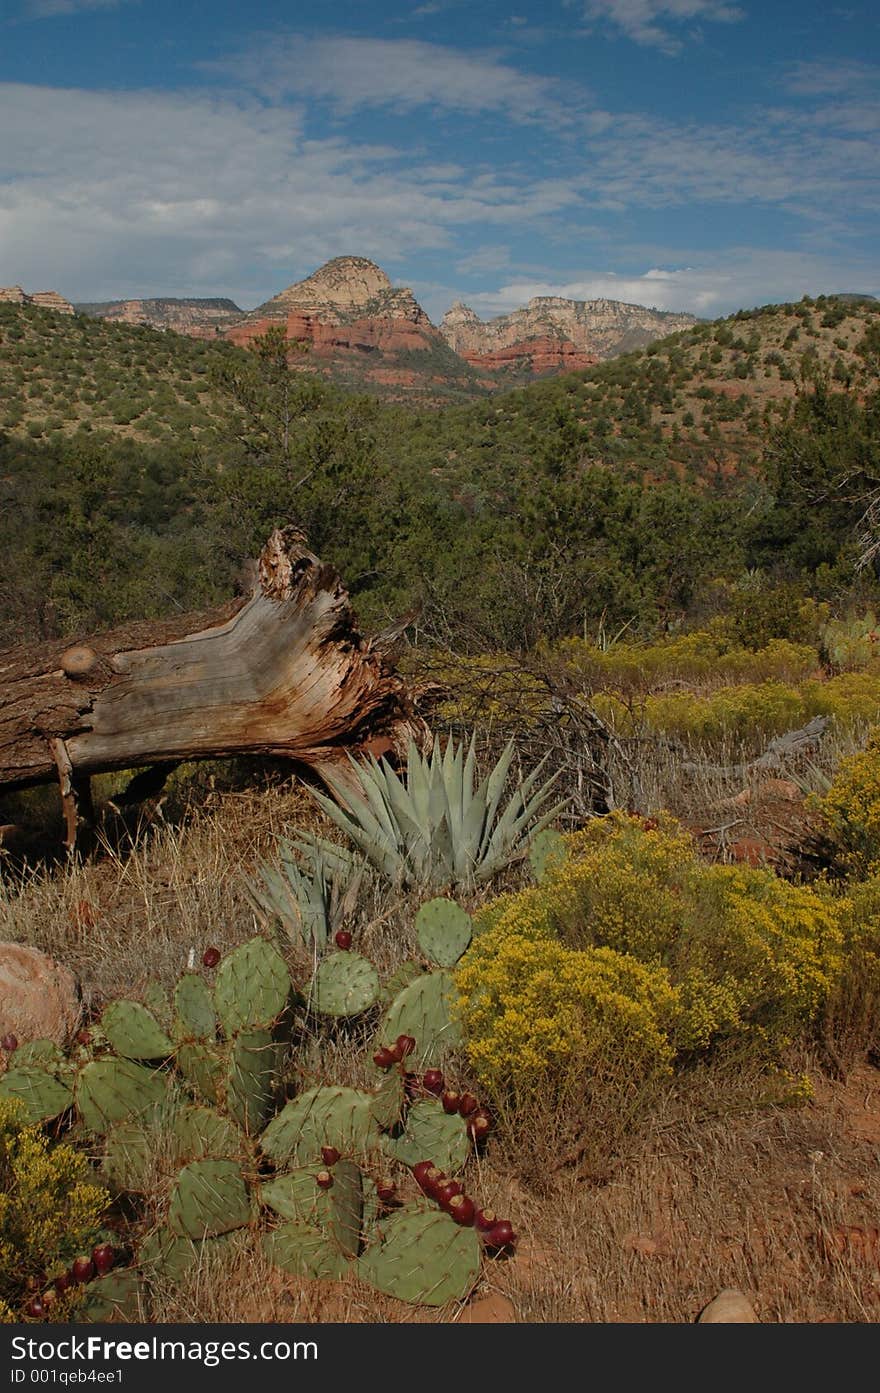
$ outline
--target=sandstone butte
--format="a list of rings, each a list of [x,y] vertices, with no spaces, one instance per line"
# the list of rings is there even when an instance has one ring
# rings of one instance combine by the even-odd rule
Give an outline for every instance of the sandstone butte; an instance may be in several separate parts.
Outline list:
[[[475,366],[485,368],[505,366],[515,357],[532,352],[538,361],[551,361],[556,353],[561,371],[570,370],[645,345],[655,339],[692,326],[698,321],[689,314],[662,311],[602,298],[585,302],[550,296],[532,298],[525,307],[487,321],[481,321],[471,308],[457,301],[444,316],[439,329],[451,348]],[[587,364],[575,360],[587,355]]]
[[[479,391],[534,377],[581,369],[696,323],[693,317],[605,299],[578,301],[555,297],[534,297],[525,307],[484,322],[462,302],[455,303],[436,327],[408,288],[394,287],[386,273],[371,259],[341,255],[252,310],[244,312],[230,299],[140,299],[77,305],[76,311],[125,323],[147,325],[205,339],[225,338],[245,347],[274,324],[283,324],[288,341],[308,349],[302,356],[292,355],[292,366],[378,386],[431,387],[444,384]],[[0,291],[0,299],[39,304],[71,314],[74,308],[53,291],[29,297],[19,286]]]
[[[26,293],[20,285],[9,287],[0,287],[0,302],[14,303],[20,305],[30,305],[71,316],[74,314],[74,306],[58,292],[53,290],[36,292],[32,294]]]

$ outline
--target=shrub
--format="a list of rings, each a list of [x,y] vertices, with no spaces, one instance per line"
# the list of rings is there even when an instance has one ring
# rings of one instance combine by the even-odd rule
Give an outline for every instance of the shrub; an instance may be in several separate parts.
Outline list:
[[[843,1074],[866,1057],[880,1054],[880,875],[875,875],[863,883],[849,885],[847,898],[841,903],[841,926],[843,934],[844,950],[840,974],[826,1002],[823,1021],[825,1042],[833,1061]]]
[[[671,818],[645,826],[638,820],[616,815],[595,821],[568,839],[572,857],[549,871],[541,885],[496,900],[477,915],[478,933],[458,975],[470,1058],[484,1084],[497,1087],[507,1075],[527,1078],[536,1089],[565,1062],[578,1059],[591,1072],[593,1055],[604,1059],[612,1040],[625,1069],[668,1067],[722,1042],[736,1041],[757,1060],[772,1060],[814,1021],[839,972],[841,939],[837,905],[827,893],[785,883],[769,871],[707,865],[699,860],[688,837]]]
[[[4,1304],[13,1310],[21,1306],[31,1284],[66,1269],[77,1255],[90,1251],[98,1237],[109,1196],[103,1188],[91,1182],[87,1159],[68,1144],[53,1145],[39,1127],[25,1125],[22,1120],[23,1107],[19,1100],[0,1098],[0,1320]]]
[[[866,877],[880,858],[880,727],[871,732],[865,750],[842,760],[828,792],[816,802],[832,842],[837,847],[840,863],[844,870],[857,877]]]

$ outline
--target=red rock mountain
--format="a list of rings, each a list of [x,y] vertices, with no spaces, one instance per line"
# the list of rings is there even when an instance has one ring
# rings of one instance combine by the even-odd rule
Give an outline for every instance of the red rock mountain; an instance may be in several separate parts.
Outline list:
[[[525,308],[482,322],[471,308],[457,301],[444,317],[439,329],[449,346],[473,366],[484,371],[520,370],[533,375],[557,371],[570,371],[645,345],[657,338],[687,328],[698,322],[692,315],[659,311],[608,299],[579,301],[556,297],[534,297]]]
[[[667,313],[610,300],[576,301],[553,297],[533,298],[526,307],[484,322],[472,310],[457,301],[437,329],[408,288],[394,287],[385,272],[370,259],[346,255],[331,260],[302,281],[293,284],[253,310],[243,311],[229,299],[143,299],[76,305],[78,312],[208,338],[224,337],[244,347],[274,324],[283,324],[289,341],[308,351],[291,354],[291,366],[300,371],[318,373],[356,387],[408,398],[414,395],[437,401],[471,396],[546,375],[586,368],[598,361],[640,346],[697,322],[690,315]]]

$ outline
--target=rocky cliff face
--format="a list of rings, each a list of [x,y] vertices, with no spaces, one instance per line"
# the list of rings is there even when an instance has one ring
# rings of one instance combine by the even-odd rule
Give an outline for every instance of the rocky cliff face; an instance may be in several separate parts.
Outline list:
[[[573,361],[579,355],[586,355],[590,363],[642,346],[657,338],[689,327],[697,322],[693,316],[656,310],[606,299],[578,301],[557,297],[535,297],[523,308],[488,321],[481,321],[471,308],[458,302],[448,311],[440,325],[440,331],[451,348],[475,366],[495,371],[516,359],[527,359],[532,352],[527,345],[539,342],[559,343],[559,365],[552,370],[565,370],[590,364]],[[552,364],[552,354],[542,360]]]
[[[71,316],[74,314],[74,306],[58,292],[53,290],[36,292],[32,294],[26,293],[20,285],[9,287],[0,287],[0,302],[14,303],[21,305],[30,305]]]
[[[436,335],[436,330],[408,288],[394,288],[385,272],[377,265],[366,258],[346,256],[331,260],[303,281],[294,284],[242,317],[244,322],[260,319],[280,321],[295,313],[319,321],[323,325],[348,325],[368,319],[387,320],[404,320],[427,329]]]
[[[309,350],[304,355],[291,354],[291,366],[301,371],[322,373],[353,385],[382,390],[404,397],[419,392],[438,401],[450,395],[472,395],[481,385],[468,365],[451,350],[408,288],[395,288],[380,267],[363,257],[336,257],[300,283],[295,283],[227,328],[223,336],[244,347],[274,324],[284,324],[288,340]]]
[[[162,298],[83,303],[76,306],[77,312],[121,323],[150,326],[199,338],[214,338],[225,326],[241,317],[242,311],[232,300],[223,298],[194,299]]]

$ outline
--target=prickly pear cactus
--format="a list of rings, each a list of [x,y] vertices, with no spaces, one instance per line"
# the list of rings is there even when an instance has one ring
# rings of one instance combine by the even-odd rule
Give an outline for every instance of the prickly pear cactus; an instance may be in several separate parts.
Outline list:
[[[270,1262],[290,1275],[315,1279],[337,1279],[342,1277],[350,1267],[352,1261],[333,1241],[325,1231],[299,1220],[291,1220],[265,1234],[262,1241],[263,1251]]]
[[[529,862],[535,879],[540,885],[550,873],[564,863],[568,858],[568,849],[561,833],[552,828],[545,828],[532,839],[529,849]]]
[[[151,981],[143,991],[143,1003],[156,1019],[164,1030],[169,1030],[172,1019],[172,1006],[167,991],[158,983]]]
[[[446,1055],[462,1043],[461,1025],[452,1013],[452,1006],[457,997],[454,982],[448,971],[440,970],[420,976],[400,993],[390,1007],[379,1029],[378,1037],[379,1041],[394,1040],[401,1034],[412,1035],[417,1042],[413,1059],[423,1066],[436,1066],[442,1063]]]
[[[403,990],[413,982],[425,975],[425,971],[421,964],[413,960],[405,960],[386,981],[380,988],[380,1000],[384,1006],[389,1006]]]
[[[271,1032],[264,1030],[239,1031],[233,1040],[226,1083],[226,1108],[233,1120],[248,1134],[262,1130],[270,1113],[275,1091],[280,1048],[272,1040]]]
[[[880,658],[880,633],[874,613],[870,611],[864,617],[828,621],[823,632],[823,645],[830,661],[837,668],[843,670],[860,670],[872,665],[872,661]]]
[[[204,1159],[187,1164],[179,1173],[169,1206],[168,1227],[173,1234],[195,1240],[219,1235],[247,1225],[252,1217],[251,1199],[239,1165],[234,1161],[226,1159]]]
[[[155,1157],[160,1139],[155,1128],[135,1120],[118,1122],[108,1130],[105,1143],[101,1172],[103,1179],[115,1193],[145,1193],[153,1175]]]
[[[148,1279],[166,1282],[178,1282],[185,1278],[193,1267],[203,1266],[213,1258],[242,1249],[247,1243],[249,1236],[242,1228],[199,1241],[173,1233],[167,1225],[156,1230],[143,1240],[138,1251],[138,1267]]]
[[[219,1102],[229,1066],[228,1061],[229,1051],[226,1047],[196,1041],[179,1045],[176,1056],[176,1064],[181,1074],[205,1101],[215,1104]]]
[[[312,1009],[320,1013],[344,1017],[358,1015],[372,1007],[378,999],[380,990],[378,976],[372,964],[360,954],[349,950],[332,953],[319,964],[313,976],[309,993],[309,1003]]]
[[[464,1119],[458,1114],[447,1114],[439,1101],[425,1100],[412,1105],[407,1115],[404,1133],[399,1138],[383,1137],[383,1148],[390,1157],[409,1166],[416,1165],[428,1157],[445,1172],[454,1172],[462,1168],[472,1152]]]
[[[0,1097],[6,1098],[13,1097],[19,1099],[24,1107],[24,1121],[29,1125],[47,1121],[58,1116],[73,1104],[73,1092],[68,1082],[45,1069],[35,1065],[17,1064],[17,1059],[24,1051],[19,1049],[16,1053],[16,1065],[0,1077]]]
[[[397,1212],[377,1226],[376,1238],[358,1260],[356,1269],[359,1277],[379,1290],[400,1299],[432,1306],[441,1306],[452,1300],[462,1300],[469,1294],[479,1275],[480,1259],[480,1242],[474,1229],[460,1226],[440,1211],[408,1207]]]
[[[217,970],[214,992],[214,1005],[225,1035],[229,1038],[238,1030],[270,1027],[284,1011],[291,991],[291,982],[285,962],[280,953],[262,937],[254,937],[224,957]]]
[[[471,918],[453,899],[435,898],[421,906],[415,918],[415,926],[420,946],[427,957],[442,968],[453,968],[465,951],[471,940],[473,929]]]
[[[176,1160],[179,1165],[206,1158],[242,1160],[247,1148],[247,1142],[242,1132],[233,1123],[211,1108],[189,1103],[177,1109],[172,1117],[168,1130],[174,1146]]]
[[[371,1111],[372,1095],[348,1088],[338,1087],[312,1088],[288,1103],[267,1126],[260,1139],[260,1147],[264,1154],[278,1165],[307,1165],[320,1159],[322,1146],[333,1146],[344,1156],[359,1156],[379,1147],[379,1129]]]
[[[283,1219],[299,1221],[322,1230],[331,1235],[336,1245],[349,1256],[356,1256],[360,1245],[364,1197],[361,1170],[353,1162],[340,1160],[327,1170],[322,1164],[293,1169],[269,1180],[260,1187],[260,1200]],[[329,1188],[319,1187],[316,1177],[326,1170],[332,1182]]]
[[[85,1286],[83,1303],[77,1310],[77,1319],[91,1323],[104,1323],[112,1320],[139,1321],[146,1319],[144,1308],[144,1292],[138,1272],[130,1267],[105,1274]]]
[[[105,1132],[116,1123],[145,1113],[162,1104],[166,1098],[169,1086],[168,1075],[127,1059],[103,1058],[89,1062],[78,1074],[75,1091],[76,1105],[86,1129],[99,1134]]]
[[[205,980],[198,973],[187,972],[178,981],[174,990],[174,1018],[173,1031],[175,1038],[181,1041],[212,1041],[216,1038],[217,1022],[212,995]]]
[[[101,1027],[111,1046],[119,1056],[136,1060],[156,1060],[166,1058],[174,1052],[174,1045],[151,1012],[140,1002],[121,1000],[112,1003],[105,1009],[101,1021]]]
[[[406,1094],[403,1077],[398,1069],[390,1069],[383,1076],[378,1088],[372,1095],[371,1108],[373,1116],[381,1128],[389,1130],[396,1126],[403,1114]]]

